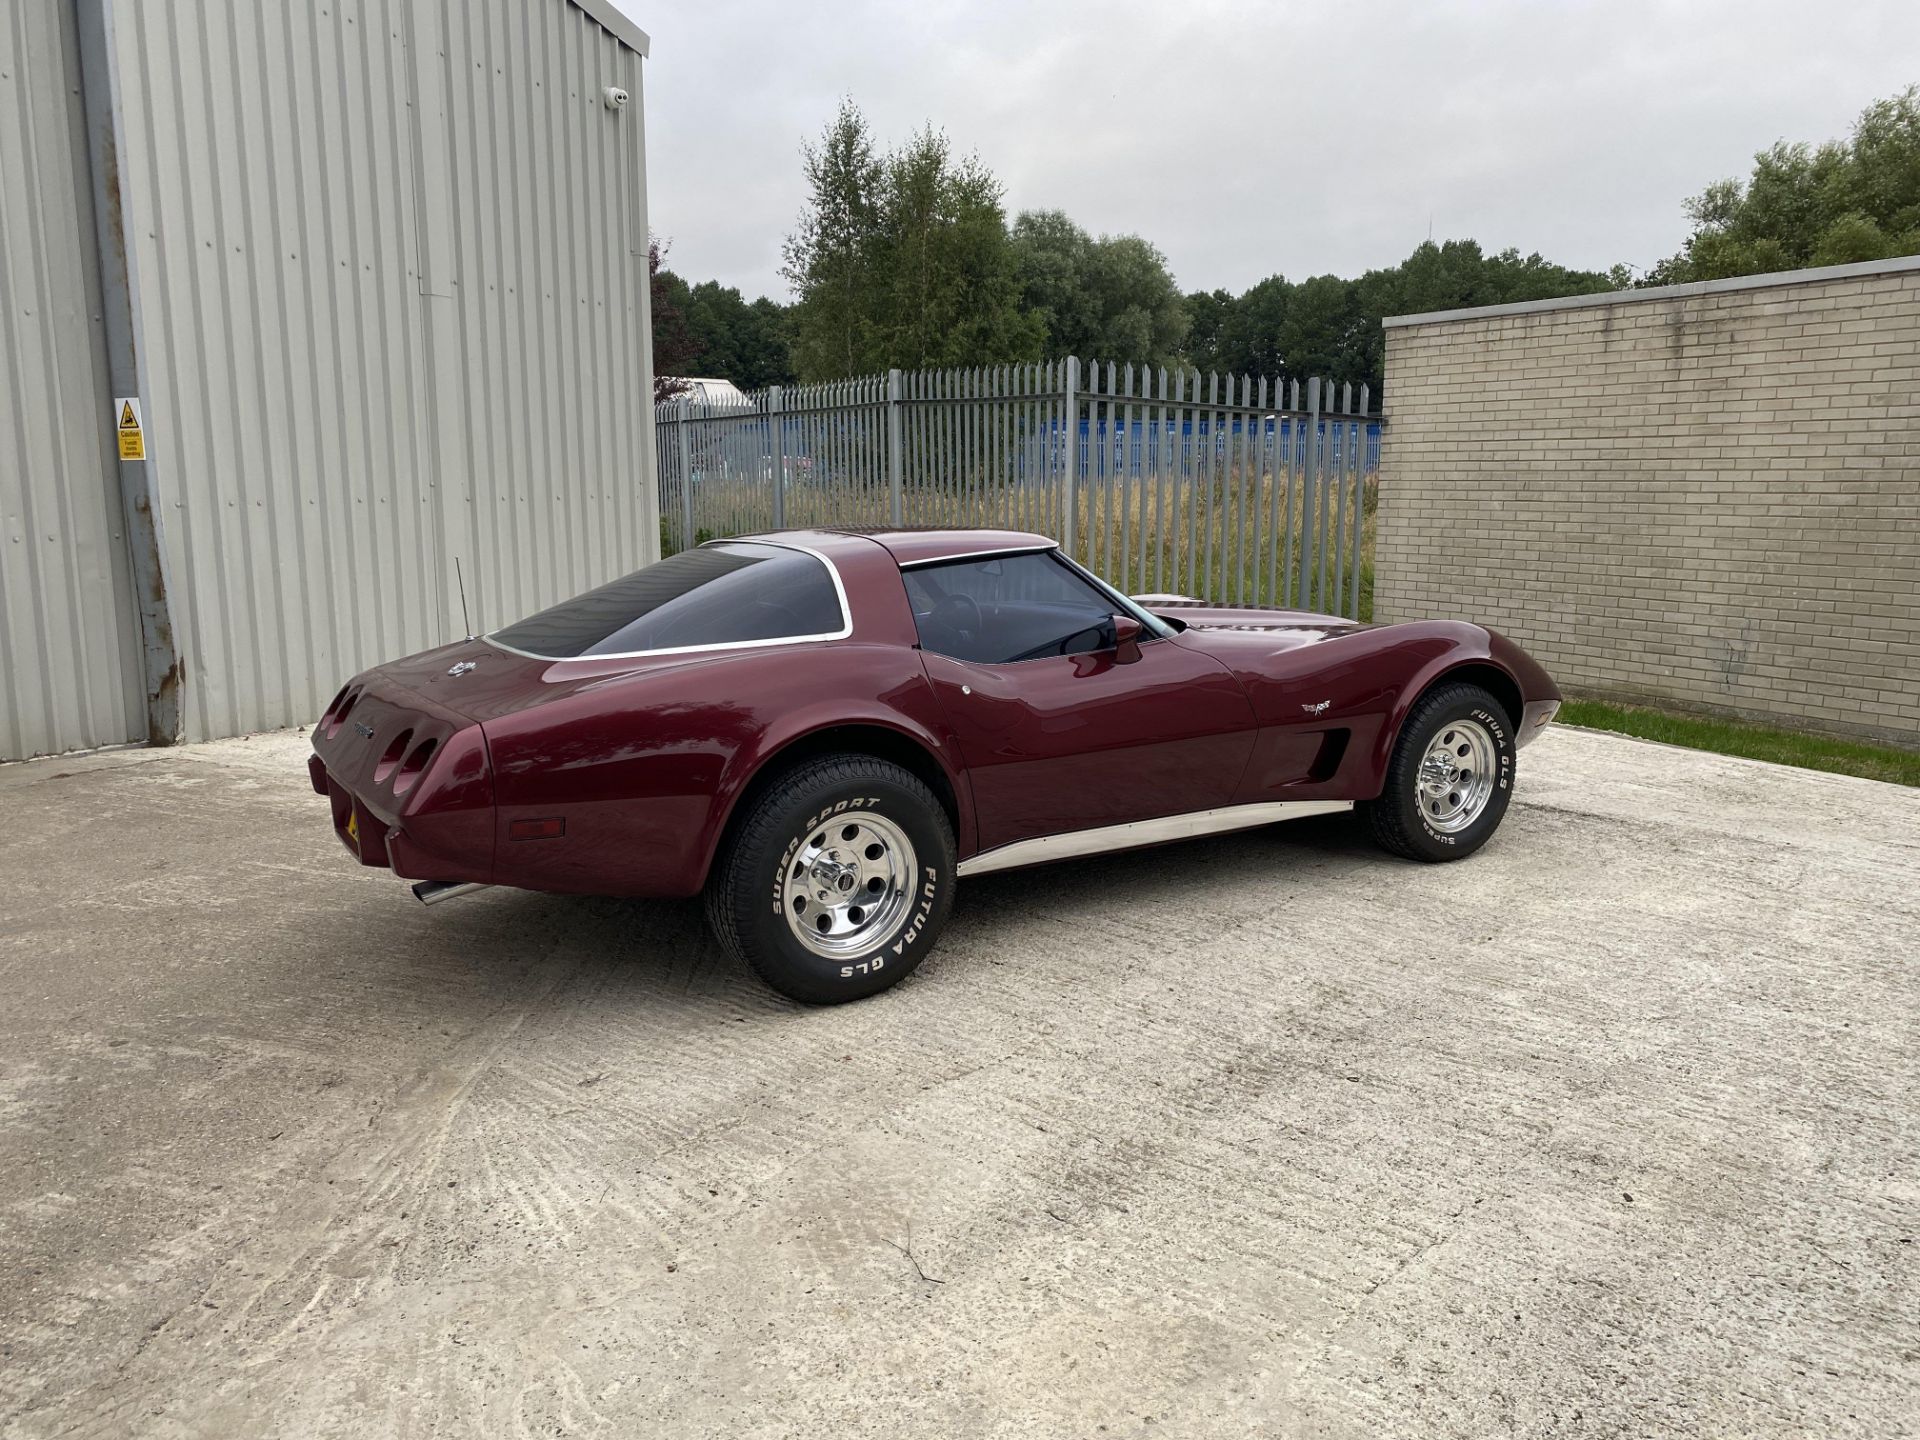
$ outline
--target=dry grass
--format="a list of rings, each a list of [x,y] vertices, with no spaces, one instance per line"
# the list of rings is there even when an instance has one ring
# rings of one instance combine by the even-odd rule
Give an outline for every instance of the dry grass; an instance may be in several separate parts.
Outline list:
[[[1283,487],[1271,472],[1246,477],[1236,471],[1210,482],[1090,479],[1082,484],[1070,551],[1119,588],[1135,593],[1173,591],[1224,603],[1303,604],[1297,585],[1290,591],[1287,581],[1300,556],[1305,526],[1299,483]],[[1064,539],[1058,487],[971,484],[963,481],[948,487],[907,486],[902,498],[905,523],[920,526],[981,526],[1026,529]],[[1329,545],[1316,540],[1316,554],[1324,558],[1325,593],[1339,598],[1321,608],[1345,612],[1353,584],[1348,574],[1334,591],[1336,572],[1350,562],[1353,525],[1361,523],[1360,619],[1371,618],[1377,481],[1370,476],[1362,488],[1362,516],[1354,516],[1349,486],[1345,511],[1336,527],[1331,490],[1319,490],[1320,523]],[[785,496],[784,523],[788,528],[887,524],[889,498],[885,484],[860,486],[795,484]],[[774,528],[772,491],[766,482],[714,479],[695,489],[695,541]],[[678,548],[678,502],[670,495],[663,504],[662,553]]]
[[[1242,484],[1238,478],[1162,493],[1149,486],[1129,485],[1107,493],[1095,485],[1082,495],[1073,554],[1098,573],[1132,593],[1172,591],[1224,603],[1305,605],[1295,573],[1307,542],[1305,507],[1296,482],[1290,494],[1268,474]],[[1324,488],[1317,495],[1314,548],[1318,608],[1341,612],[1350,609],[1353,530],[1360,524],[1360,617],[1370,616],[1377,484],[1363,485],[1361,515],[1355,516],[1350,486],[1343,506]]]

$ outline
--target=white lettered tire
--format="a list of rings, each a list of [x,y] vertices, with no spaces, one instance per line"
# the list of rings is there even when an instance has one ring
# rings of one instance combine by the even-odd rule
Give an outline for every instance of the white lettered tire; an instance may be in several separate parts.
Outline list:
[[[867,755],[845,754],[808,759],[780,776],[751,803],[719,858],[705,894],[708,920],[720,944],[776,990],[805,1004],[841,1003],[883,991],[911,973],[932,946],[950,911],[956,866],[952,827],[940,802],[920,779],[897,765]]]
[[[1500,824],[1511,798],[1515,772],[1514,722],[1494,696],[1474,684],[1442,684],[1419,699],[1406,718],[1390,757],[1381,796],[1361,807],[1374,840],[1384,848],[1410,859],[1440,863],[1466,857],[1484,845]]]

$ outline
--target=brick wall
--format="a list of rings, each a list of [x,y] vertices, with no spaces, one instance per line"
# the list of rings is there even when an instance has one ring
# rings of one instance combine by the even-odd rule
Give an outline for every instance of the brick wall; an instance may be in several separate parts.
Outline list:
[[[1920,256],[1902,261],[1389,321],[1375,612],[1383,620],[1452,615],[1484,622],[1525,644],[1572,694],[1622,698],[1920,745]]]

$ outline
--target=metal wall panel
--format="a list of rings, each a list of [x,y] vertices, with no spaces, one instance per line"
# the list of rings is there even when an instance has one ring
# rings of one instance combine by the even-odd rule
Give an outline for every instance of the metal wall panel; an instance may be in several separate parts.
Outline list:
[[[444,6],[452,221],[449,234],[457,326],[434,350],[433,361],[452,361],[454,419],[446,451],[461,458],[442,478],[453,505],[445,543],[463,562],[474,625],[490,629],[658,558],[659,526],[653,465],[651,331],[647,276],[641,59],[573,5],[515,0],[454,1]],[[603,102],[607,87],[624,88],[631,99],[617,114]]]
[[[100,306],[77,36],[71,0],[13,0],[0,8],[0,760],[122,742],[145,734],[115,460],[109,447],[111,402],[99,329]]]
[[[109,19],[123,147],[121,166],[147,386],[148,445],[172,579],[170,601],[184,666],[183,731],[192,739],[309,721],[355,669],[461,635],[460,575],[477,625],[490,627],[643,563],[657,550],[651,431],[640,57],[566,0],[316,0],[264,6],[209,0],[116,0]],[[619,113],[601,103],[605,86],[624,86],[634,99]]]

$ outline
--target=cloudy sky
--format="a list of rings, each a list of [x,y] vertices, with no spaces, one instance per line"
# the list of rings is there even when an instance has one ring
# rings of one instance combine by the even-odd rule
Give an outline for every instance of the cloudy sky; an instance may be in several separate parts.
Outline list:
[[[1920,2],[1904,0],[1404,0],[1395,4],[1237,0],[871,1],[827,4],[795,0],[617,0],[652,36],[646,94],[651,218],[678,272],[784,298],[779,246],[804,201],[798,147],[824,127],[841,95],[854,97],[885,144],[930,121],[984,160],[1006,185],[1008,210],[1057,206],[1093,232],[1138,232],[1162,249],[1182,287],[1242,289],[1269,274],[1353,273],[1399,260],[1427,234],[1537,251],[1568,266],[1647,265],[1676,249],[1684,235],[1683,200],[1713,179],[1747,171],[1752,153],[1776,140],[1839,137],[1866,104],[1920,80]]]

